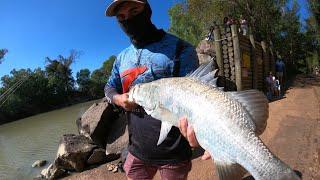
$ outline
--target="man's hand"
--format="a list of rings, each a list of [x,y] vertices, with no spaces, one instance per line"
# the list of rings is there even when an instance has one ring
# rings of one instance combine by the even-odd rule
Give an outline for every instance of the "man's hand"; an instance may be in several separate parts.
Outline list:
[[[180,118],[179,121],[179,128],[181,133],[188,141],[191,147],[198,147],[200,146],[197,140],[192,126],[190,124],[189,126],[186,118]],[[203,160],[207,160],[211,158],[209,152],[205,151],[205,152],[201,158]]]
[[[131,111],[137,107],[137,106],[138,105],[133,102],[129,101],[129,97],[128,93],[124,93],[126,94],[121,94],[113,96],[113,102],[117,105],[123,108],[127,111]]]

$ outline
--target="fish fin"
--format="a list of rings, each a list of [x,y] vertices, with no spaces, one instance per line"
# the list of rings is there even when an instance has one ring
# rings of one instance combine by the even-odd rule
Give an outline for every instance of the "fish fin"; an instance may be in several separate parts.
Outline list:
[[[197,80],[206,84],[210,85],[214,87],[217,87],[217,79],[219,79],[215,77],[216,73],[217,73],[218,69],[215,69],[214,71],[214,66],[213,61],[211,61],[208,63],[203,64],[192,73],[189,75],[187,76],[189,77]]]
[[[269,108],[268,101],[265,95],[261,92],[257,90],[248,90],[246,91],[232,92],[228,92],[229,96],[230,95],[239,102],[241,103],[244,108],[248,111],[252,118],[256,127],[255,131],[257,135],[261,135],[265,129],[267,124],[267,120],[269,115]]]
[[[220,161],[214,160],[215,163],[219,178],[219,180],[241,180],[244,175],[246,174],[246,170],[241,166],[240,165],[235,163],[231,163]]]
[[[170,125],[174,125],[177,126],[177,123],[179,118],[174,114],[166,108],[165,108],[160,105],[157,106],[157,107],[149,111],[145,109],[146,113],[154,118],[159,120],[163,122],[168,122],[172,124]]]
[[[160,145],[166,138],[170,131],[172,127],[172,124],[166,121],[163,121],[161,124],[161,128],[159,138],[157,144],[158,145]]]
[[[154,118],[162,121],[160,133],[157,145],[160,145],[166,138],[172,127],[175,122],[176,124],[179,118],[176,115],[172,113],[167,109],[159,105],[154,109],[147,112],[147,110],[145,110],[148,114]]]

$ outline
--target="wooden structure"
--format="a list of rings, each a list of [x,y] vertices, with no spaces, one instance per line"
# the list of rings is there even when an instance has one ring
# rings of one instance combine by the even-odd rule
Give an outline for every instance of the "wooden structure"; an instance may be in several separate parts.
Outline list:
[[[216,58],[217,64],[219,68],[219,76],[221,77],[219,83],[220,86],[224,86],[226,91],[256,89],[263,91],[265,90],[265,79],[270,71],[274,72],[275,59],[271,50],[267,47],[265,42],[258,43],[253,40],[253,37],[244,36],[238,33],[238,29],[236,25],[231,25],[231,27],[222,27],[216,26],[214,32],[214,38]]]

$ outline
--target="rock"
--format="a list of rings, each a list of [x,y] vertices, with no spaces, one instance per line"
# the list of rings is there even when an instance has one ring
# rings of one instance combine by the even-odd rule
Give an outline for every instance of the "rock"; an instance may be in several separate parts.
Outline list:
[[[50,164],[48,168],[42,170],[41,173],[41,177],[47,179],[57,179],[61,177],[65,177],[63,176],[67,175],[67,171],[66,171],[62,169],[57,168],[55,165],[56,164]]]
[[[214,42],[210,42],[206,40],[204,40],[200,42],[196,50],[199,59],[199,63],[200,65],[206,63],[207,63],[215,59],[216,54],[215,51],[215,46]],[[216,63],[213,64],[217,67]]]
[[[122,150],[120,160],[123,164],[125,162],[128,154],[128,147],[126,147]]]
[[[120,158],[122,151],[126,148],[127,148],[129,142],[129,138],[128,131],[127,122],[125,114],[120,114],[119,118],[111,125],[111,129],[107,135],[106,140],[106,150],[107,162],[113,161],[114,160]]]
[[[212,57],[210,55],[204,54],[198,54],[199,64],[202,64],[207,63],[211,61],[212,61]]]
[[[206,40],[202,40],[198,45],[198,47],[196,49],[197,53],[200,54],[206,54],[212,56],[212,57],[215,56],[215,46],[213,42],[209,42]]]
[[[41,167],[45,165],[47,162],[46,160],[38,160],[36,161],[32,164],[33,169],[34,168],[37,167]]]
[[[39,175],[35,177],[34,176],[33,180],[41,180],[45,178],[41,175]]]
[[[80,134],[90,138],[98,145],[102,147],[105,147],[106,143],[105,141],[109,130],[110,130],[110,124],[117,120],[118,116],[119,113],[115,110],[114,106],[110,105],[107,102],[103,101],[102,102],[93,104],[83,115],[83,116],[76,121],[77,127],[78,125],[78,130]]]
[[[123,168],[123,163],[121,162],[119,162],[117,166],[118,166],[118,172],[120,172],[124,173],[125,172]]]
[[[112,164],[107,164],[107,166],[106,166],[108,171],[112,171],[114,169],[114,165]]]
[[[63,136],[60,142],[59,149],[58,147],[57,157],[55,161],[55,165],[60,169],[68,170],[73,171],[75,170],[79,172],[84,170],[86,165],[87,160],[91,154],[91,153],[97,146],[91,140],[86,137],[82,135],[81,135],[68,134]]]
[[[114,173],[118,172],[118,165],[112,164],[107,164],[107,166],[106,166],[108,171],[114,172]]]
[[[114,173],[118,172],[118,166],[115,166],[113,170],[111,171]]]
[[[87,161],[87,163],[88,165],[101,164],[105,162],[106,162],[107,158],[105,153],[105,149],[99,148],[97,149],[95,149]]]

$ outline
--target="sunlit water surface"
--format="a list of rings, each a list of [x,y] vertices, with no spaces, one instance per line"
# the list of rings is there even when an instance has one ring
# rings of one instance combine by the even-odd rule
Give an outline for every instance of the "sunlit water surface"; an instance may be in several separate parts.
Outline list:
[[[85,103],[79,104],[62,109],[34,116],[0,126],[0,180],[11,179],[32,179],[38,175],[43,168],[32,168],[31,165],[37,160],[46,160],[50,162],[46,166],[54,160],[57,150],[59,141],[63,134],[77,133],[77,129],[75,121],[79,117],[95,102],[93,101]]]

